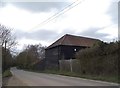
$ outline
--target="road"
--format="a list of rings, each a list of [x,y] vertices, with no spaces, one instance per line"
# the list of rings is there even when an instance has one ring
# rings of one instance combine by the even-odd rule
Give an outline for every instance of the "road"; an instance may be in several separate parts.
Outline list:
[[[17,68],[12,68],[11,71],[15,77],[16,77],[24,83],[28,85],[29,86],[117,86],[118,84],[106,82],[98,81],[91,80],[74,77],[71,77],[58,75],[50,74],[38,73],[25,71],[16,69]]]

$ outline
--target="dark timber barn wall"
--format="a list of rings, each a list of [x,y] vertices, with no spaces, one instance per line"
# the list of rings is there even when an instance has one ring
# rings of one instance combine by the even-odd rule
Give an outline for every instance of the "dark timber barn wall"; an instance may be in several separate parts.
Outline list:
[[[71,59],[75,59],[75,53],[82,49],[89,47],[91,47],[96,41],[100,41],[98,39],[94,39],[82,37],[70,35],[67,34],[65,35],[59,39],[54,43],[53,44],[46,48],[45,53],[46,68],[49,69],[59,69],[59,60],[62,60],[60,59],[65,60],[63,59],[67,60]]]
[[[81,47],[79,46],[70,46],[64,45],[60,45],[49,49],[46,49],[45,55],[46,57],[46,62],[47,68],[55,68],[53,69],[59,68],[59,60],[64,59],[68,60],[71,59],[75,59],[75,53],[79,51],[81,49],[87,48],[82,46]]]
[[[61,45],[63,46],[60,46],[60,57],[59,55],[60,59],[59,57],[60,61],[62,59],[67,59],[65,60],[71,59],[75,59],[75,53],[79,51],[80,49],[87,48],[85,47],[80,46],[82,47],[79,46],[71,46],[67,45],[69,46],[65,45]]]
[[[49,68],[47,69],[52,68],[57,69],[58,67],[59,62],[58,64],[59,60],[58,58],[60,57],[58,57],[59,55],[58,56],[59,52],[58,49],[59,51],[59,47],[52,47],[54,48],[46,49],[45,55],[46,67],[47,68]]]

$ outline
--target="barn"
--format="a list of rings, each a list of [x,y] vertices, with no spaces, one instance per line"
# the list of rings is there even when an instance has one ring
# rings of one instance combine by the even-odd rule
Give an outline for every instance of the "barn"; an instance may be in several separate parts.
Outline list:
[[[59,69],[59,60],[64,60],[75,59],[75,53],[82,49],[92,47],[97,41],[101,41],[97,39],[90,38],[79,36],[72,35],[68,34],[67,34],[63,36],[52,44],[45,49],[45,54],[46,68],[50,68]]]

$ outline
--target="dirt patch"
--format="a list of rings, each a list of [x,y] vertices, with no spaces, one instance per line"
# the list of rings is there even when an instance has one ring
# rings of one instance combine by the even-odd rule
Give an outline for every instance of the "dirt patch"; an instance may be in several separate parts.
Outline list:
[[[2,81],[2,85],[5,86],[7,85],[8,81],[10,78],[11,77],[4,77]]]
[[[7,78],[4,78],[3,81],[3,86],[28,86],[20,80],[14,76],[11,77]]]

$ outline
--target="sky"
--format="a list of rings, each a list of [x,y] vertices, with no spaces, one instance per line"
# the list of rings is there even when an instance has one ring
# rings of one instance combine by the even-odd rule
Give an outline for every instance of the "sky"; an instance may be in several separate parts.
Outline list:
[[[118,1],[120,0],[55,0],[29,0],[29,3],[28,0],[1,0],[0,7],[0,24],[2,24],[14,30],[12,32],[16,38],[18,42],[17,48],[15,49],[20,50],[22,50],[25,45],[32,44],[41,44],[44,46],[48,46],[64,35],[66,34],[70,34],[80,36],[88,37],[92,38],[96,38],[106,42],[110,42],[116,40],[118,37]],[[53,15],[57,14],[58,15],[54,16]],[[49,20],[50,17],[54,17],[50,19]]]

